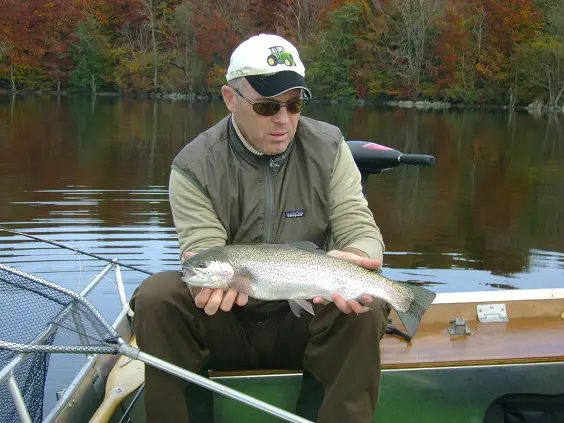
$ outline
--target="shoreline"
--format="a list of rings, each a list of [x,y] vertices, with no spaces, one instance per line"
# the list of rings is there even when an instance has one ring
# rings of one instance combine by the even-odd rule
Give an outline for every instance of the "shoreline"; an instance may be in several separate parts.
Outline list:
[[[526,111],[532,114],[555,113],[564,112],[564,106],[549,106],[540,101],[535,101],[528,104],[517,104],[512,108],[507,105],[463,103],[425,100],[386,100],[364,99],[335,99],[315,98],[309,101],[315,104],[334,105],[345,105],[353,107],[362,107],[366,106],[399,108],[425,110],[474,109],[503,110]],[[221,100],[221,96],[215,95],[204,95],[178,92],[168,93],[131,93],[109,92],[98,92],[95,97],[108,97],[132,99],[173,100],[204,101]],[[6,96],[66,97],[70,98],[87,97],[93,98],[91,94],[81,93],[69,93],[65,91],[58,92],[54,91],[19,91],[15,92],[5,89],[0,89],[0,95]]]

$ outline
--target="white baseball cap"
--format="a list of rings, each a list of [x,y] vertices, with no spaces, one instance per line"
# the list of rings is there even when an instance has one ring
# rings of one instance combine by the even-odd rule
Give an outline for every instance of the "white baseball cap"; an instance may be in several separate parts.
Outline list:
[[[248,39],[239,45],[232,53],[226,77],[227,82],[240,77],[245,77],[253,88],[262,96],[267,98],[277,96],[292,89],[301,88],[309,99],[312,95],[305,82],[305,68],[295,47],[285,39],[277,35],[269,34],[259,34]]]

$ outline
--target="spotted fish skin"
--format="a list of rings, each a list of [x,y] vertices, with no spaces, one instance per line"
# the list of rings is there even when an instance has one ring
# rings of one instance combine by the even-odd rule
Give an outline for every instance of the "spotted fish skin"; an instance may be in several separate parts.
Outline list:
[[[292,244],[270,244],[234,245],[214,247],[199,253],[186,260],[183,264],[185,275],[182,279],[189,285],[216,288],[233,288],[254,298],[261,300],[287,300],[291,301],[310,300],[318,295],[331,302],[333,294],[339,294],[346,300],[359,299],[364,293],[386,301],[400,314],[400,318],[409,320],[409,326],[404,322],[406,329],[416,330],[423,314],[431,304],[436,294],[424,288],[394,282],[373,271],[351,262],[328,255],[312,243],[305,242]]]

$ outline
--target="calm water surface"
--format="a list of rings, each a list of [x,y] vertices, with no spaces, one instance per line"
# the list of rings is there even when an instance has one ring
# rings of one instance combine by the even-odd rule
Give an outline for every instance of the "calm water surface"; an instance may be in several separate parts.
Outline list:
[[[309,105],[303,115],[325,120],[339,126],[348,139],[372,140],[406,152],[433,154],[437,158],[435,168],[399,168],[368,179],[367,198],[386,242],[384,274],[393,279],[427,285],[436,292],[558,287],[564,287],[564,115],[536,118],[524,113],[474,110],[428,111]],[[99,97],[95,102],[88,98],[10,97],[0,97],[0,225],[44,237],[154,272],[178,268],[178,246],[168,203],[167,186],[171,160],[184,145],[227,113],[222,102],[203,102],[131,100]],[[45,244],[0,231],[0,262],[78,291],[105,263]],[[53,358],[54,375],[48,381],[47,405],[54,403],[54,390],[63,388],[80,363],[61,356]],[[91,296],[93,303],[112,321],[120,309],[113,278],[108,278]],[[144,278],[144,274],[123,269],[128,297]]]

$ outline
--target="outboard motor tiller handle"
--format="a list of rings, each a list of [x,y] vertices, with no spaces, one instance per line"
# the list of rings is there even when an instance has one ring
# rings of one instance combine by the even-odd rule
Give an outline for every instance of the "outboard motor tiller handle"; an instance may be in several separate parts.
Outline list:
[[[428,166],[430,167],[434,165],[435,159],[433,156],[424,154],[404,154],[392,148],[371,142],[361,141],[347,141],[347,142],[358,168],[362,174],[378,174],[385,170],[399,166],[401,164],[409,165]]]
[[[384,171],[398,166],[402,164],[407,165],[427,166],[430,167],[434,165],[435,159],[432,155],[420,154],[404,154],[396,150],[386,146],[371,142],[361,141],[347,141],[347,143],[362,177],[363,193],[365,192],[368,176],[372,174],[378,174]]]
[[[398,159],[401,164],[410,165],[424,166],[431,167],[434,165],[435,159],[433,156],[424,154],[400,154]]]

